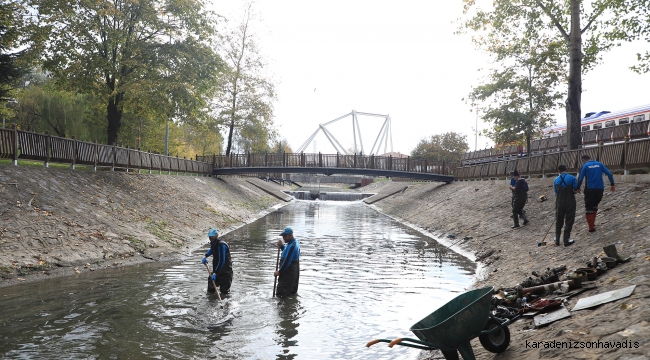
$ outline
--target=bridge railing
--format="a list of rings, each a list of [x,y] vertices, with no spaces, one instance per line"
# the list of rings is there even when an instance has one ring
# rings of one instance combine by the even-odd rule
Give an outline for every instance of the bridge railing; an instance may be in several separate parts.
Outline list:
[[[523,175],[541,175],[558,174],[557,167],[562,164],[566,165],[569,172],[578,173],[582,166],[581,157],[584,153],[601,162],[611,170],[630,170],[650,167],[650,139],[628,141],[606,145],[601,142],[597,146],[584,148],[576,150],[546,151],[530,156],[500,159],[500,160],[471,165],[464,165],[457,168],[454,175],[457,180],[473,180],[506,177],[512,171],[517,170]]]
[[[29,160],[42,161],[46,164],[51,163],[58,163],[69,164],[73,167],[77,165],[93,166],[93,168],[104,167],[139,170],[146,170],[162,172],[178,172],[211,175],[213,170],[212,163],[183,158],[167,156],[125,147],[80,141],[74,138],[65,138],[53,136],[47,133],[41,134],[19,130],[13,125],[11,129],[0,129],[0,158],[9,158],[17,165],[18,160]]]
[[[623,125],[581,132],[581,140],[582,147],[594,146],[599,143],[608,144],[630,140],[650,138],[650,120],[646,120]],[[474,151],[463,154],[461,161],[464,165],[469,165],[476,162],[483,162],[487,160],[494,161],[500,161],[505,158],[514,157],[518,155],[528,153],[528,149],[524,146],[519,146],[513,145],[500,148],[494,148]],[[543,152],[556,151],[561,151],[567,149],[567,139],[566,135],[561,135],[556,137],[532,140],[530,149],[531,155]]]
[[[371,155],[351,155],[312,153],[248,153],[242,154],[197,156],[198,161],[209,163],[216,169],[225,168],[258,167],[287,167],[342,168],[370,169],[425,173],[444,175],[453,175],[460,164],[440,161],[415,160],[408,157],[387,157]]]

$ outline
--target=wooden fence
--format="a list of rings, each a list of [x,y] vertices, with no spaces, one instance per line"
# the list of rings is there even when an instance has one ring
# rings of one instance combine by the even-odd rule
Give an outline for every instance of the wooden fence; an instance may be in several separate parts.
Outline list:
[[[53,136],[46,133],[42,134],[17,130],[15,125],[10,129],[0,129],[0,158],[10,158],[15,164],[20,159],[25,159],[42,161],[46,164],[51,163],[68,163],[73,167],[77,164],[90,165],[95,169],[99,167],[106,167],[122,169],[144,170],[164,172],[179,172],[212,175],[212,164],[195,160],[168,156],[133,149],[87,142]]]
[[[587,131],[581,133],[583,147],[595,145],[601,143],[605,144],[630,140],[642,139],[650,137],[650,120],[646,120],[607,128]],[[463,154],[461,161],[463,165],[478,161],[489,159],[497,160],[501,158],[508,158],[523,154],[528,152],[525,146],[518,146],[514,145],[504,147],[499,149],[495,148],[474,151]],[[543,139],[537,139],[532,141],[530,151],[531,155],[542,152],[561,151],[567,148],[567,139],[565,134],[561,136]]]
[[[198,156],[197,160],[210,163],[216,168],[266,167],[301,167],[324,168],[348,168],[382,170],[401,171],[419,173],[427,173],[443,175],[453,175],[460,163],[451,163],[422,160],[415,160],[408,157],[403,158],[368,155],[352,155],[309,153],[250,153],[242,154]]]
[[[472,165],[466,165],[456,168],[454,175],[456,180],[466,180],[485,179],[505,177],[512,171],[517,170],[523,175],[535,175],[558,174],[557,166],[563,164],[567,166],[569,172],[579,172],[582,166],[581,156],[586,153],[593,159],[600,161],[611,170],[626,170],[650,167],[650,139],[631,141],[627,140],[621,143],[614,143],[606,145],[601,142],[598,146],[573,150],[550,151],[528,156],[512,158]]]

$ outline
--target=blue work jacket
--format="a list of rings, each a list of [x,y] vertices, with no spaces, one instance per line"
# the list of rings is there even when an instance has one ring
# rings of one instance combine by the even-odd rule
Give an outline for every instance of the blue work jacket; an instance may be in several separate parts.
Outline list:
[[[565,172],[561,173],[558,177],[557,176],[554,182],[554,192],[557,197],[558,189],[559,188],[563,189],[567,187],[572,187],[574,191],[575,190],[578,189],[578,184],[576,178],[572,175]]]
[[[286,245],[282,245],[281,265],[279,269],[280,273],[288,269],[292,262],[299,260],[300,254],[300,246],[296,239],[289,241]]]
[[[578,180],[578,184],[577,186],[579,189],[582,184],[583,179],[586,179],[586,189],[604,189],[605,185],[602,176],[603,172],[607,175],[610,182],[611,186],[614,186],[614,179],[612,173],[601,163],[595,160],[590,160],[585,163],[582,168]]]

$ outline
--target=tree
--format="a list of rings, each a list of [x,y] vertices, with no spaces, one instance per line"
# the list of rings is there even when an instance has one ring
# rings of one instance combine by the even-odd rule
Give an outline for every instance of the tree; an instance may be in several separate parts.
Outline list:
[[[5,104],[0,110],[2,116],[6,116],[10,113],[7,109],[6,104],[10,97],[14,97],[14,90],[18,79],[26,73],[26,68],[18,63],[21,52],[15,50],[21,43],[23,23],[23,9],[17,2],[1,0],[0,5],[0,102]]]
[[[230,155],[235,137],[238,141],[240,149],[258,151],[264,149],[268,150],[268,141],[274,137],[273,120],[273,102],[276,97],[274,84],[263,74],[265,63],[258,50],[255,38],[249,26],[251,18],[251,5],[249,5],[241,24],[224,35],[223,39],[224,47],[221,52],[223,58],[227,65],[227,69],[220,74],[220,82],[221,86],[214,99],[215,116],[221,124],[226,127],[228,135],[226,141],[226,155]]]
[[[529,149],[531,136],[540,134],[542,130],[554,124],[552,110],[560,106],[563,93],[557,89],[566,76],[566,68],[561,49],[563,45],[552,37],[534,38],[541,24],[539,14],[521,19],[517,22],[511,22],[489,30],[487,36],[473,39],[477,46],[494,56],[496,69],[492,69],[485,82],[472,90],[469,97],[474,106],[482,105],[483,119],[492,125],[490,130],[486,130],[485,134],[497,144],[521,144],[524,140]],[[466,25],[475,31],[480,31],[482,24],[477,22],[470,22]]]
[[[205,10],[204,0],[168,0],[163,3],[153,0],[22,0],[39,14],[31,27],[31,37],[38,40],[31,51],[40,55],[45,70],[50,71],[61,86],[74,91],[92,94],[105,103],[107,142],[111,144],[117,142],[125,109],[135,104],[139,106],[148,105],[149,111],[158,113],[157,118],[165,121],[169,118],[180,120],[197,117],[205,109],[206,97],[214,83],[217,72],[222,64],[219,57],[212,49],[211,39],[215,32],[215,21],[212,13]]]
[[[412,152],[411,155],[414,159],[434,161],[459,162],[463,154],[469,149],[469,145],[467,143],[467,136],[454,132],[448,132],[440,135],[433,135],[427,138],[421,139]]]
[[[287,153],[293,153],[293,149],[289,146],[288,141],[284,138],[280,138],[276,143],[272,151],[278,154]]]
[[[609,39],[616,41],[620,40],[629,41],[633,41],[643,39],[646,43],[650,43],[650,0],[618,0],[615,9],[615,14],[614,19],[620,21],[620,25],[613,28],[612,32],[608,34]],[[637,73],[645,73],[650,72],[650,50],[646,50],[645,53],[636,53],[638,64],[630,68]]]
[[[556,49],[568,58],[569,71],[566,103],[567,132],[569,149],[577,149],[581,143],[581,112],[582,74],[595,66],[598,62],[602,53],[616,44],[605,36],[616,26],[618,20],[614,16],[614,8],[620,0],[592,0],[588,10],[584,0],[494,0],[490,12],[477,9],[476,14],[464,25],[482,23],[482,28],[490,31],[497,29],[496,34],[503,33],[501,29],[520,23],[520,19],[533,19],[541,24],[535,33],[529,34],[531,44],[537,39],[551,36],[565,45]],[[464,0],[466,15],[475,4],[475,0]],[[490,39],[496,42],[502,41],[507,44],[508,37]]]

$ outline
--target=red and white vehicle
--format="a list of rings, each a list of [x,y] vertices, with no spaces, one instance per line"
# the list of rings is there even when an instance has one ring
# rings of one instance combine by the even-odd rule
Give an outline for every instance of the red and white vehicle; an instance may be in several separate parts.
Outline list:
[[[643,121],[650,120],[650,104],[646,105],[614,112],[604,111],[593,113],[588,113],[586,117],[581,120],[581,127],[583,132],[585,131],[594,130]],[[544,130],[544,136],[545,138],[558,136],[566,133],[566,125],[557,125]]]

